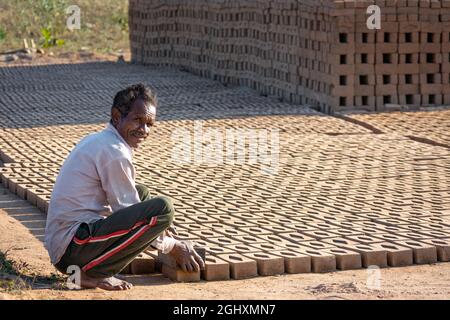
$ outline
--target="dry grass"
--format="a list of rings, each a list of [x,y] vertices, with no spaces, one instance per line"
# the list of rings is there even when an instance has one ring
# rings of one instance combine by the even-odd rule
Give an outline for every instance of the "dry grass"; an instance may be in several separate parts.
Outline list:
[[[129,46],[128,31],[128,0],[122,0],[17,0],[13,1],[0,1],[0,52],[23,48],[23,38],[33,39],[39,47],[46,47],[44,34],[47,29],[47,44],[52,46],[46,50],[57,52],[71,52],[86,48],[97,53],[116,53],[121,50],[127,50]],[[71,5],[78,5],[81,10],[81,29],[70,31],[66,26],[66,21],[69,16],[65,10]]]
[[[8,258],[8,251],[4,253],[0,252],[0,292],[5,292],[15,294],[28,290],[47,288],[55,289],[59,290],[64,289],[64,277],[55,273],[48,277],[43,277],[36,274],[32,271],[26,263],[19,263]]]

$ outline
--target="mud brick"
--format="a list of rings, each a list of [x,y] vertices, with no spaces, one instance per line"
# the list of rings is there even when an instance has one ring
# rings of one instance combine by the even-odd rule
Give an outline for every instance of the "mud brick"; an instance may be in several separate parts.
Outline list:
[[[214,232],[215,231],[223,236],[229,237],[242,236],[246,235],[246,233],[236,228],[229,226],[225,226],[221,228],[214,228]]]
[[[159,272],[162,272],[162,262],[158,254],[158,250],[153,249],[152,247],[148,247],[144,252],[146,254],[154,260],[155,260],[155,270]],[[130,271],[131,273],[131,268]]]
[[[435,246],[437,250],[437,254],[438,260],[442,262],[446,262],[450,261],[450,238],[443,238],[439,239],[424,240],[421,242],[431,245]]]
[[[286,239],[279,236],[280,235],[276,235],[270,234],[272,235],[259,235],[255,237],[258,240],[251,243],[261,243],[280,244],[286,242]]]
[[[234,253],[234,250],[228,249],[221,246],[218,246],[217,244],[213,246],[209,246],[206,248],[206,252],[209,254],[214,255],[225,254],[229,254]]]
[[[418,90],[419,88],[418,84],[420,84],[420,78],[418,74],[411,74],[407,72],[404,74],[400,74],[399,77],[399,85],[398,89],[400,90],[399,93],[412,93],[414,94],[418,92],[418,91],[409,92],[412,87],[413,91],[414,89]],[[409,83],[406,82],[409,81]]]
[[[390,95],[395,94],[397,90],[397,86],[395,84],[391,84],[389,85],[376,85],[375,87],[374,94],[376,94],[378,96]],[[394,103],[393,101],[392,103]]]
[[[406,237],[395,234],[389,233],[379,233],[377,231],[373,237],[385,241],[383,242],[401,241],[408,240],[408,238]]]
[[[191,224],[195,224],[197,223],[193,220],[183,215],[179,214],[179,212],[178,211],[176,215],[175,213],[174,221],[174,225],[179,226],[185,226]]]
[[[2,175],[2,183],[4,188],[8,189],[8,184],[10,177],[5,174],[6,175]]]
[[[243,255],[256,261],[257,263],[258,274],[262,276],[267,276],[284,273],[284,261],[283,257],[281,257],[265,252],[258,252],[254,253],[247,253],[243,254]]]
[[[284,248],[283,246],[279,245],[278,246],[279,242],[265,242],[261,243],[254,243],[249,245],[249,246],[254,248],[257,249],[253,251],[260,251],[269,252],[277,250],[283,250]]]
[[[189,233],[206,230],[206,231],[211,230],[211,228],[203,225],[197,224],[189,224],[191,225],[186,225],[184,228],[185,231]]]
[[[50,200],[50,194],[45,194],[47,195],[37,195],[36,198],[36,206],[45,214],[47,214]]]
[[[129,265],[129,270],[131,274],[137,275],[153,273],[155,272],[155,259],[149,255],[144,253],[140,253]]]
[[[37,189],[33,188],[31,188],[26,190],[26,197],[27,201],[31,203],[32,205],[37,206]]]
[[[360,96],[356,96],[355,99],[355,106],[358,107],[366,107],[372,109],[371,105],[372,106],[375,106],[375,97],[369,96],[364,97],[364,98]]]
[[[226,254],[224,255],[219,255],[218,257],[223,260],[230,264],[230,274],[231,278],[236,279],[242,279],[254,277],[258,275],[257,265],[256,261],[248,258],[240,254]]]
[[[436,63],[424,64],[426,63],[423,63],[419,64],[419,70],[421,74],[420,77],[420,83],[427,84],[427,74],[435,74],[436,79],[434,83],[441,83],[442,81],[440,71],[440,64]]]
[[[337,235],[342,237],[356,235],[364,234],[364,232],[360,230],[355,229],[339,228],[337,229],[333,229],[333,233],[336,233]],[[326,240],[328,239],[323,239]]]
[[[448,105],[450,105],[450,94],[447,94],[443,96],[443,104]]]
[[[132,263],[128,264],[125,268],[120,271],[120,274],[128,275],[131,274],[131,270],[130,268],[131,264]]]
[[[399,236],[407,238],[408,240],[412,239],[413,240],[419,240],[430,239],[434,238],[434,236],[427,233],[426,230],[424,231],[416,232],[410,231],[406,231],[395,233]]]
[[[237,228],[240,230],[246,233],[246,234],[257,235],[262,235],[266,234],[267,235],[272,234],[272,232],[268,230],[264,229],[260,227],[247,227],[243,228]]]
[[[245,253],[259,251],[263,251],[260,249],[255,249],[255,247],[251,245],[247,245],[239,243],[240,244],[228,245],[223,248],[239,253]]]
[[[374,244],[375,246],[387,251],[387,257],[388,265],[392,267],[408,266],[413,264],[413,253],[411,249],[395,244],[391,242],[384,242],[382,243]]]
[[[280,233],[277,235],[285,239],[296,241],[307,241],[314,240],[314,238],[306,235],[302,232],[308,231],[312,231],[317,230],[317,228],[303,224],[304,225],[293,225],[293,227],[296,228],[294,232],[292,232]]]
[[[377,245],[369,244],[365,244],[351,243],[353,244],[339,246],[341,247],[361,253],[360,254],[362,259],[362,263],[363,267],[368,267],[372,265],[376,265],[380,267],[387,267],[387,251],[384,249],[380,249],[375,246]]]
[[[247,244],[258,243],[265,242],[269,241],[265,238],[265,236],[270,237],[277,237],[274,235],[266,235],[258,236],[247,235],[243,236],[238,236],[234,237],[234,239],[242,243]]]
[[[437,262],[437,250],[435,246],[414,240],[409,240],[405,241],[398,241],[394,243],[409,248],[413,250],[414,262],[416,264],[424,264],[433,263]]]
[[[196,282],[200,281],[200,271],[186,272],[176,267],[173,267],[163,263],[162,268],[162,273],[167,277],[173,281],[178,282]]]
[[[257,226],[257,224],[252,221],[246,221],[242,219],[241,219],[232,218],[225,221],[223,221],[224,226],[226,225],[234,228],[243,227],[250,227]]]
[[[209,281],[215,281],[226,280],[230,279],[230,268],[229,263],[216,257],[208,256],[205,260],[205,269],[201,271],[201,275],[204,280]]]
[[[419,42],[414,42],[414,41],[410,43],[400,43],[398,46],[398,51],[404,58],[405,54],[413,54],[414,57],[416,57],[418,52],[420,52],[420,46]],[[412,38],[417,36],[418,38],[418,33],[416,32],[412,33],[412,31],[409,36]],[[405,39],[403,38],[407,36],[405,34],[401,34],[400,39],[400,40]],[[413,59],[413,61],[417,61],[417,59]],[[400,59],[400,61],[405,61],[401,59]],[[403,63],[405,62],[400,62]]]
[[[218,238],[223,237],[223,234],[215,231],[211,229],[202,229],[198,230],[189,232],[193,235],[193,238],[198,238],[207,240],[211,238]]]
[[[368,244],[380,242],[380,239],[376,237],[371,236],[366,234],[362,235],[357,235],[345,237],[353,241],[358,242],[364,244]]]
[[[288,227],[284,227],[280,225],[273,225],[269,226],[261,226],[261,228],[266,230],[270,231],[275,234],[287,233],[295,231],[294,229]]]
[[[311,257],[307,255],[297,252],[294,250],[285,249],[287,250],[276,251],[270,252],[274,255],[282,257],[284,260],[284,271],[291,274],[302,273],[311,273]]]
[[[362,264],[361,255],[357,252],[346,249],[340,248],[332,248],[330,249],[324,249],[324,252],[327,252],[334,255],[336,259],[336,263],[337,269],[341,270],[345,270],[358,269],[362,267]]]
[[[311,257],[311,271],[315,273],[320,273],[331,272],[336,270],[336,259],[335,255],[331,254],[324,250],[310,249],[304,249],[296,251],[300,253]]]
[[[232,237],[221,236],[221,237],[212,238],[206,239],[209,243],[212,243],[219,246],[223,246],[240,244],[240,242]]]
[[[310,231],[305,231],[303,232],[304,234],[313,238],[319,240],[330,238],[334,238],[339,235],[338,234],[331,231],[319,230],[314,230]]]
[[[307,248],[311,248],[319,250],[324,249],[326,249],[334,247],[334,246],[329,243],[326,242],[326,239],[318,241],[304,241],[299,243],[302,247]]]
[[[180,240],[192,240],[200,238],[198,237],[200,236],[191,233],[187,231],[179,230],[177,230],[177,235],[174,235],[174,238]]]
[[[158,250],[158,254],[157,259],[160,264],[161,262],[161,265],[167,265],[173,268],[177,268],[177,264],[175,259],[174,259],[172,255],[168,254],[163,254],[162,251]],[[147,252],[150,256],[154,258],[155,257]]]
[[[305,224],[312,227],[313,227],[317,230],[328,230],[333,229],[333,225],[331,224],[330,226],[330,222],[322,220],[323,221],[318,222],[308,223]],[[309,231],[307,232],[310,232],[315,231],[313,230]],[[337,228],[337,227],[338,226],[334,227]],[[303,230],[302,232],[304,233]]]

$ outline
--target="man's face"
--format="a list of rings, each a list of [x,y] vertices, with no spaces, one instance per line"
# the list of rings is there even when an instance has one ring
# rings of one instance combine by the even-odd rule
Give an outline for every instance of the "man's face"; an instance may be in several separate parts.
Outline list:
[[[130,111],[126,117],[122,117],[119,111],[115,109],[112,116],[113,118],[113,122],[117,130],[127,143],[133,148],[138,148],[139,144],[143,142],[149,135],[151,127],[155,124],[156,110],[155,106],[148,104],[147,106],[142,99],[137,99],[133,104]]]

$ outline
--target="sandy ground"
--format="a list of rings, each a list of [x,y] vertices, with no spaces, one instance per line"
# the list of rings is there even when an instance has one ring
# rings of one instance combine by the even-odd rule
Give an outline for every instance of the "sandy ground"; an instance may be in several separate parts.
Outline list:
[[[74,291],[63,289],[54,282],[43,281],[38,277],[47,277],[57,272],[51,264],[42,243],[36,233],[37,228],[25,227],[22,217],[13,217],[10,209],[0,209],[0,251],[4,252],[8,250],[8,258],[20,266],[26,276],[37,277],[33,285],[28,288],[11,290],[0,289],[0,299],[224,299],[228,300],[237,299],[450,299],[450,263],[442,263],[430,265],[381,269],[379,276],[366,270],[345,271],[323,274],[304,274],[261,277],[251,279],[214,282],[184,283],[174,283],[159,274],[144,276],[128,276],[127,279],[134,284],[134,289],[124,292],[107,292],[99,289]],[[16,198],[14,206],[22,206],[21,211],[25,208],[35,212],[25,201]],[[34,220],[36,224],[42,224],[44,217],[35,216]],[[13,195],[0,195],[3,200],[15,198]],[[379,279],[380,287],[367,287],[368,282],[376,286]]]

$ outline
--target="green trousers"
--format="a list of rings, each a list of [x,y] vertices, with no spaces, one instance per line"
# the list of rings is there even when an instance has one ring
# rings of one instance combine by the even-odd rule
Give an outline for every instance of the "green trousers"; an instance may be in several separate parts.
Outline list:
[[[147,249],[150,244],[170,226],[173,220],[174,210],[173,205],[170,199],[162,196],[151,198],[149,191],[145,186],[136,185],[141,202],[113,213],[108,217],[89,224],[85,223],[81,224],[62,258],[55,266],[60,272],[67,273],[67,268],[72,265],[78,266],[82,270],[90,277],[99,278],[109,277],[117,274],[127,266],[138,254]]]

